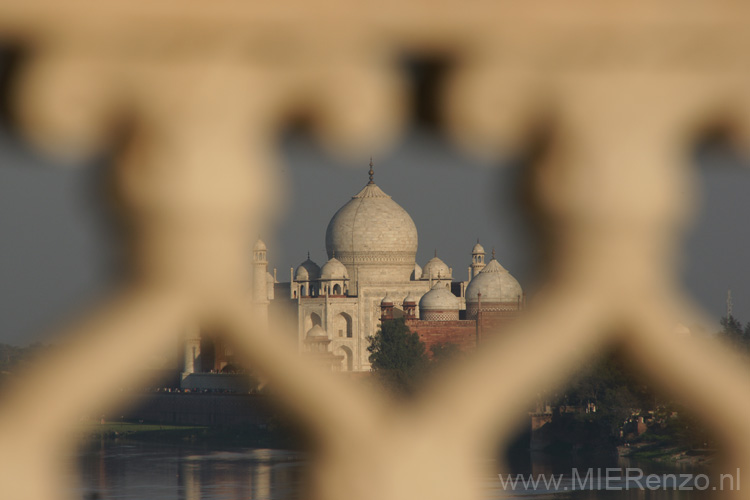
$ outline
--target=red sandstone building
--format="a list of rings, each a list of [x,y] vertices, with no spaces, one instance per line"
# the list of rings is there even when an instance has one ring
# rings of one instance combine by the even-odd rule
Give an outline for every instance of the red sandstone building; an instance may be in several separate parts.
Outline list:
[[[417,333],[431,355],[432,346],[443,344],[454,344],[463,351],[474,350],[486,334],[495,331],[505,323],[517,316],[524,309],[525,297],[518,283],[499,263],[493,255],[493,259],[470,282],[465,291],[465,309],[461,310],[461,301],[451,290],[450,285],[439,281],[419,300],[411,294],[403,300],[403,316],[407,325],[411,331]],[[394,302],[387,295],[381,302],[381,321],[394,319]]]

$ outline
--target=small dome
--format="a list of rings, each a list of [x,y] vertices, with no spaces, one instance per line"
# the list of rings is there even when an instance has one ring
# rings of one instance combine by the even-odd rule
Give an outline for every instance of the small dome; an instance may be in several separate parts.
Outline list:
[[[315,339],[324,338],[328,338],[327,332],[319,325],[314,325],[306,334],[306,338],[317,338]]]
[[[452,278],[452,273],[450,269],[439,257],[435,256],[427,262],[422,271],[421,279],[427,280],[431,277],[433,279],[448,279]]]
[[[422,274],[422,270],[421,266],[417,263],[415,261],[414,269],[411,276],[411,280],[417,280],[421,279]]]
[[[493,258],[488,265],[470,281],[465,293],[466,301],[474,303],[478,302],[478,293],[482,294],[481,300],[484,302],[516,302],[523,293],[520,285],[516,279]]]
[[[459,299],[451,293],[448,287],[442,283],[438,283],[433,286],[431,290],[424,295],[419,302],[419,307],[421,311],[432,310],[457,310],[460,308]]]
[[[472,254],[485,254],[485,250],[478,240],[477,242],[474,246],[472,252]]]
[[[342,263],[334,257],[333,257],[323,266],[320,272],[320,277],[325,280],[341,280],[348,279],[348,273],[346,268],[343,263]]]
[[[295,281],[313,281],[319,279],[320,275],[320,267],[314,262],[310,259],[308,254],[308,259],[298,266],[295,273]]]
[[[386,293],[386,295],[381,301],[381,306],[384,305],[388,304],[389,305],[393,305],[393,300],[389,293]]]
[[[253,248],[253,251],[266,251],[267,249],[266,244],[260,239],[258,239],[255,244]]]
[[[404,303],[411,303],[418,304],[420,300],[420,296],[417,294],[413,292],[409,292],[409,293],[404,299]]]

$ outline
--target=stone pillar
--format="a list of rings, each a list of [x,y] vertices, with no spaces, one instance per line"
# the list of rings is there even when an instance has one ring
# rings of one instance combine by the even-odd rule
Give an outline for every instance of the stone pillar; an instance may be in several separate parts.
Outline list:
[[[325,292],[324,305],[324,309],[323,328],[327,331],[329,331],[330,317],[329,318],[330,313],[329,308],[329,292],[327,289]]]

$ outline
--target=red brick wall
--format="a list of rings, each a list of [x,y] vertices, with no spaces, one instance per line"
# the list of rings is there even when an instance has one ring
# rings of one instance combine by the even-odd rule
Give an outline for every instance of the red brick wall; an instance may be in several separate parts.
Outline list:
[[[501,334],[505,325],[509,323],[520,314],[517,312],[497,312],[482,312],[480,320],[480,343],[483,337],[484,338],[490,337],[497,334]]]
[[[472,320],[442,321],[430,321],[415,319],[407,319],[406,324],[411,330],[419,335],[421,341],[425,343],[431,357],[430,349],[434,344],[447,343],[457,344],[462,351],[473,351],[477,345],[477,337],[476,322]],[[481,317],[479,340],[502,332],[504,326],[518,316],[518,311],[511,312],[482,312]]]
[[[407,320],[406,324],[411,330],[419,335],[421,341],[425,343],[427,348],[428,354],[431,356],[430,348],[435,344],[446,343],[451,343],[457,345],[462,351],[470,351],[476,348],[476,325],[474,321],[466,321],[462,320],[452,321],[437,321]]]

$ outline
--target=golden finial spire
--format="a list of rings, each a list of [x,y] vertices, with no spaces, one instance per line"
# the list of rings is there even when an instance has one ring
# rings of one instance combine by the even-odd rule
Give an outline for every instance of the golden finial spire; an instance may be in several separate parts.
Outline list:
[[[370,168],[368,174],[369,172],[369,183],[367,184],[374,184],[374,174],[373,165],[374,167],[372,156],[370,158],[369,166]]]
[[[494,261],[495,257],[495,249],[493,246],[492,254],[492,258]]]

